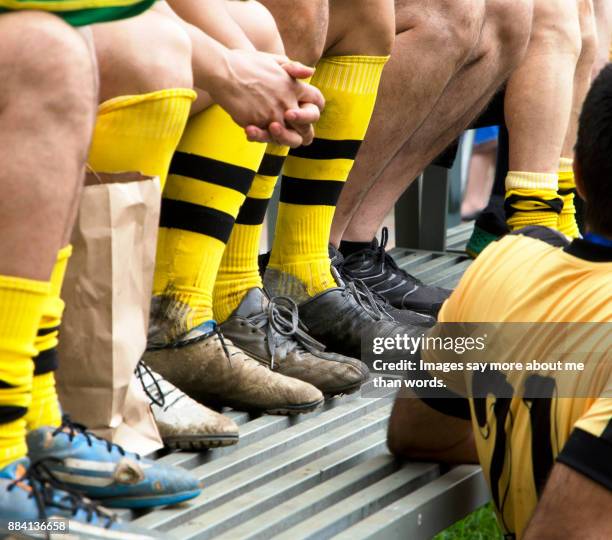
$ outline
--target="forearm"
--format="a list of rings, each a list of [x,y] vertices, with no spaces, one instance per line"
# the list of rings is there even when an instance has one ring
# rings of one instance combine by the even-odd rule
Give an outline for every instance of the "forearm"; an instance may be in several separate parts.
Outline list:
[[[554,467],[540,501],[523,537],[523,540],[554,540],[560,538],[567,540],[596,540],[612,538],[612,520],[609,515],[612,507],[612,493],[604,487],[561,463],[557,463]]]
[[[231,16],[226,7],[226,0],[166,0],[175,13],[185,21],[195,26],[209,36],[230,49],[255,50],[253,45],[242,29]]]

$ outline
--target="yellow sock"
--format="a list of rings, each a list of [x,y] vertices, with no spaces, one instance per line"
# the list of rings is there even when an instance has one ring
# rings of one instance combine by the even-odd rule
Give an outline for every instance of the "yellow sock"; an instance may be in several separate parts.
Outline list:
[[[324,58],[317,65],[312,84],[321,90],[326,100],[326,106],[315,128],[316,139],[311,146],[299,148],[290,152],[284,167],[279,208],[274,242],[266,278],[266,286],[274,296],[284,294],[301,301],[337,285],[331,273],[328,252],[329,235],[336,204],[344,183],[347,179],[369,124],[374,107],[381,76],[387,57],[367,56],[340,56]]]
[[[572,239],[580,237],[580,231],[576,219],[576,208],[574,203],[576,195],[576,187],[573,169],[573,159],[569,158],[561,158],[559,173],[559,194],[563,201],[563,208],[559,217],[559,231]]]
[[[149,176],[159,176],[163,188],[167,176],[169,164],[184,129],[195,93],[188,89],[168,89],[147,94],[118,97],[105,102],[100,105],[89,156],[89,164],[95,171],[112,173],[136,171]]]
[[[50,292],[44,302],[42,315],[35,343],[37,355],[34,359],[34,375],[32,391],[32,401],[26,417],[27,429],[33,430],[43,426],[51,426],[56,427],[61,424],[61,410],[56,392],[54,373],[58,366],[57,350],[59,330],[65,305],[60,296],[66,270],[72,251],[72,245],[67,245],[59,251],[51,277],[50,286]]]
[[[27,448],[25,439],[26,431],[26,423],[25,416],[30,405],[33,373],[33,363],[31,359],[36,353],[34,342],[42,314],[43,306],[49,293],[50,283],[9,276],[0,276],[0,469],[16,460],[26,456]]]
[[[510,171],[506,179],[506,198],[505,205],[508,225],[512,231],[525,227],[536,225],[548,227],[557,230],[559,218],[563,203],[557,194],[558,186],[558,174],[524,172]]]
[[[215,284],[213,296],[214,317],[217,322],[221,323],[228,319],[241,302],[248,291],[253,288],[264,288],[259,271],[258,259],[260,243],[266,212],[289,148],[270,143],[267,147],[265,155],[246,198],[240,210],[221,261]]]
[[[150,339],[157,344],[168,343],[190,330],[213,318],[212,297],[215,280],[224,250],[239,210],[249,190],[265,149],[265,145],[248,141],[244,132],[220,106],[213,106],[189,120],[187,127],[172,162],[167,185],[163,195],[152,310]]]

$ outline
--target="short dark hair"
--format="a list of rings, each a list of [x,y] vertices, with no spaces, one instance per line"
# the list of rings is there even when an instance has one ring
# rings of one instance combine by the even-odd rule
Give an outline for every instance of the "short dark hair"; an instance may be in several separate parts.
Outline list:
[[[578,136],[575,152],[575,158],[580,168],[583,192],[586,198],[586,222],[593,232],[612,236],[612,64],[608,64],[601,72],[594,82],[584,104],[579,123]]]

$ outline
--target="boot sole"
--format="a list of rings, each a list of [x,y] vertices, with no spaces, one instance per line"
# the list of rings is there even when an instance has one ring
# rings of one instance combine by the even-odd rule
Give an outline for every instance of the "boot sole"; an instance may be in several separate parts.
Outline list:
[[[239,436],[220,435],[216,436],[212,435],[212,436],[201,437],[195,436],[173,437],[163,438],[163,442],[166,447],[177,450],[204,450],[212,448],[226,447],[234,445],[239,442]]]
[[[293,416],[308,413],[313,411],[320,407],[324,402],[324,400],[320,400],[308,404],[296,405],[288,405],[280,407],[267,409],[264,411],[268,414],[274,415]]]
[[[363,385],[367,381],[363,381],[356,384],[339,389],[331,391],[327,391],[321,390],[326,398],[324,399],[329,399],[343,395],[350,395],[355,393],[360,390]]]

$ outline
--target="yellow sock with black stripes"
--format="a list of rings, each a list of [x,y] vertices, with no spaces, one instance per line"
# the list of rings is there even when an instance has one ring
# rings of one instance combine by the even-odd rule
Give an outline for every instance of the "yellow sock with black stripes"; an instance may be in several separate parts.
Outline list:
[[[221,261],[215,284],[213,298],[214,316],[217,322],[223,323],[240,304],[247,292],[253,288],[263,288],[258,262],[260,244],[266,212],[289,148],[285,146],[279,146],[271,143],[267,146],[265,154],[245,201],[241,207]]]
[[[99,106],[96,124],[89,156],[89,164],[95,171],[111,173],[126,172],[138,172],[150,176],[159,176],[163,188],[172,156],[176,148],[186,124],[192,102],[196,95],[191,89],[168,89],[141,95],[123,96],[106,101]]]
[[[336,204],[344,183],[347,179],[367,130],[374,107],[381,76],[387,57],[369,56],[339,56],[323,58],[318,64],[311,83],[321,90],[326,100],[326,106],[315,128],[316,138],[312,145],[290,151],[284,167],[274,243],[265,278],[266,287],[273,296],[289,295],[299,302],[335,286],[336,282],[331,273],[328,251],[329,237]]]
[[[558,230],[559,217],[563,204],[557,192],[558,188],[558,174],[509,171],[506,180],[506,195],[505,206],[508,226],[513,231],[529,226],[543,226]]]
[[[558,192],[563,201],[563,208],[559,217],[559,231],[572,239],[580,237],[580,231],[576,219],[576,209],[575,205],[576,187],[573,166],[573,159],[569,158],[561,158],[559,172],[559,177]]]
[[[9,276],[0,276],[0,469],[16,460],[25,457],[27,452],[25,416],[31,402],[33,363],[31,359],[36,353],[34,342],[40,322],[44,304],[49,294],[50,283]]]
[[[69,245],[60,250],[50,279],[50,292],[44,303],[42,315],[35,343],[37,355],[34,359],[34,374],[32,386],[32,401],[26,416],[27,427],[29,431],[44,426],[58,427],[61,423],[61,410],[56,391],[54,372],[58,366],[57,350],[59,330],[65,305],[60,296],[66,270],[73,246]]]
[[[167,185],[163,195],[149,339],[151,345],[170,343],[188,331],[213,319],[212,300],[214,284],[224,250],[230,236],[235,220],[249,190],[266,148],[264,144],[249,142],[243,131],[219,105],[212,107],[190,119],[182,139],[172,161]]]

